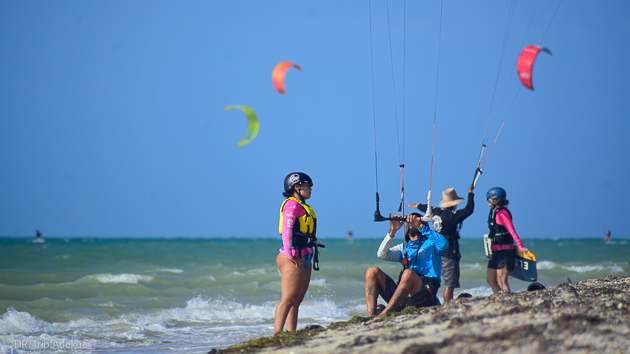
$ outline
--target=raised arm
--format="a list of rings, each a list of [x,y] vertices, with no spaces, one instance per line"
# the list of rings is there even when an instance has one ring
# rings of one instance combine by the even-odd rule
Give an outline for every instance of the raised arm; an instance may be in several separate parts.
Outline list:
[[[455,211],[455,218],[457,223],[459,223],[463,221],[471,215],[473,214],[474,210],[474,194],[469,186],[469,191],[466,205],[463,209]]]
[[[401,228],[404,223],[402,220],[390,220],[390,229],[385,237],[381,243],[377,252],[378,258],[388,261],[398,262],[402,261],[402,243],[394,247],[390,247],[390,246],[397,231]],[[394,217],[400,217],[399,215]]]
[[[426,204],[416,203],[411,203],[413,204],[409,204],[409,207],[417,209],[422,212],[425,212],[426,214],[427,206]]]

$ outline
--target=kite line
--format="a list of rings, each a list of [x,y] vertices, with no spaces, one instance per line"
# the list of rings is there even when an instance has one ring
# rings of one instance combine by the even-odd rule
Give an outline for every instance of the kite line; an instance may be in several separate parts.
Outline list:
[[[398,112],[396,100],[396,89],[394,72],[393,55],[390,23],[389,4],[386,0],[389,47],[392,88],[394,98],[394,111],[396,127],[399,166],[400,170],[400,181],[401,199],[398,210],[404,214],[404,129],[405,111],[403,106],[403,145],[401,153],[401,148],[398,117]],[[376,127],[375,89],[373,43],[372,18],[372,9],[371,0],[369,2],[369,18],[370,40],[370,51],[371,67],[372,89],[373,117],[374,143],[375,169],[376,183],[376,209],[374,213],[374,222],[380,222],[390,220],[400,220],[400,218],[394,217],[384,217],[380,211],[380,199],[378,189],[378,161],[377,150]],[[403,27],[406,27],[406,15],[403,21]],[[406,9],[406,0],[403,5]],[[403,68],[403,77],[405,72]],[[405,91],[403,87],[403,96]],[[405,82],[403,79],[403,86]]]
[[[520,84],[516,93],[510,104],[502,123],[482,166],[481,163],[486,145],[487,133],[494,102],[500,71],[503,66],[503,60],[506,48],[507,38],[508,39],[514,13],[514,1],[512,1],[505,30],[503,45],[501,53],[499,67],[498,69],[489,110],[481,148],[480,155],[471,185],[472,190],[475,188],[479,178],[482,173],[495,144],[500,134],[521,90]],[[549,54],[552,54],[548,49],[538,46],[527,46],[522,52],[515,66],[523,85],[533,91],[531,80],[531,72],[533,67],[533,63],[539,51],[543,51]],[[527,34],[528,34],[539,4],[540,0],[538,0],[531,15],[529,22],[521,43],[520,47],[523,47]],[[541,43],[546,36],[558,12],[563,0],[560,0],[548,25],[542,38]],[[532,55],[527,55],[531,58],[524,58],[529,61],[524,66],[528,72],[523,74],[518,66],[523,65],[524,52],[536,52]],[[507,86],[503,93],[499,106],[499,112],[503,103],[506,93],[513,76],[510,74]]]

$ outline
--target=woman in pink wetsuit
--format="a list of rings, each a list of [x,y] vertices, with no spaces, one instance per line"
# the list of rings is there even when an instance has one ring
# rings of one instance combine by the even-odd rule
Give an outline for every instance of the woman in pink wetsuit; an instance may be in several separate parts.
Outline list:
[[[282,332],[286,323],[287,331],[295,331],[297,327],[299,307],[308,289],[312,270],[313,248],[308,241],[315,239],[316,225],[316,217],[314,211],[305,201],[311,198],[313,182],[309,176],[300,172],[290,173],[285,179],[284,184],[285,191],[282,195],[288,198],[283,202],[280,212],[280,231],[282,235],[283,246],[275,259],[281,274],[281,285],[282,297],[275,310],[274,334]]]
[[[492,241],[492,253],[489,260],[487,270],[487,281],[495,294],[501,291],[511,292],[508,282],[509,272],[514,268],[515,244],[522,252],[526,253],[530,251],[524,247],[512,223],[512,216],[510,212],[507,208],[509,202],[506,198],[506,192],[503,188],[495,187],[489,190],[486,195],[488,203],[491,209],[488,219],[489,233],[489,237]]]

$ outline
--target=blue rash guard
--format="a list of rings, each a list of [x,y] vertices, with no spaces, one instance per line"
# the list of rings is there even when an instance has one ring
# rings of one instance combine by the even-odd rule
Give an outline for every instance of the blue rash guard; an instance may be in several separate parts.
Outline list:
[[[448,241],[442,236],[425,225],[419,230],[421,234],[428,238],[423,242],[419,240],[407,242],[407,251],[410,262],[410,268],[417,274],[436,279],[441,283],[441,274],[442,256],[448,247]],[[390,248],[393,238],[386,235],[379,248],[377,255],[379,258],[387,261],[400,262],[402,263],[404,251],[404,245],[402,243]]]

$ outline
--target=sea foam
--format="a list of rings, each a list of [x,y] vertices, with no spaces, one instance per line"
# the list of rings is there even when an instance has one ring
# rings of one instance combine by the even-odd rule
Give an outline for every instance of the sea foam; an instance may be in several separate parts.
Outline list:
[[[50,326],[45,322],[26,312],[21,312],[12,307],[9,307],[6,313],[0,316],[0,333],[5,334],[18,333],[48,332]]]

